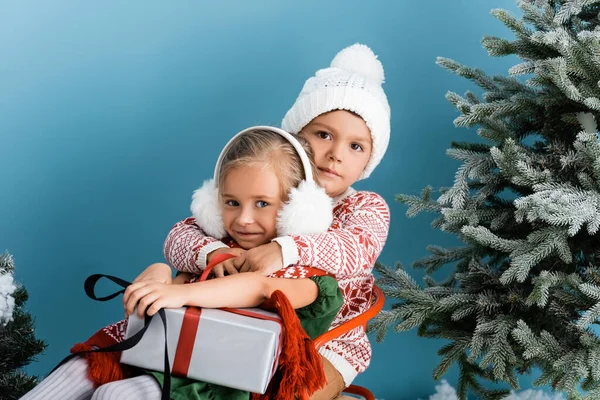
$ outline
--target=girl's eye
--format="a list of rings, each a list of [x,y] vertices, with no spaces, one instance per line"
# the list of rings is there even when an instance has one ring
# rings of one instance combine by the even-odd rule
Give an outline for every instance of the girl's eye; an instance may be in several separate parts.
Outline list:
[[[330,134],[326,132],[322,131],[318,131],[317,134],[317,136],[321,138],[321,139],[328,140],[330,139]]]
[[[363,149],[363,148],[360,144],[355,143],[351,144],[351,146],[352,150],[358,151],[362,151]]]
[[[224,203],[228,206],[235,207],[239,206],[239,203],[237,201],[233,200],[228,200]]]
[[[267,202],[263,201],[257,201],[256,204],[257,207],[260,208],[264,208],[268,206],[269,204]]]

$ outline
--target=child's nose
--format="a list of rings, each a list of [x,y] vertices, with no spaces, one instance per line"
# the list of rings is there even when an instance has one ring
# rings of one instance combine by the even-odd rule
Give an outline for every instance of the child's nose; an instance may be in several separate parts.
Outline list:
[[[242,225],[246,225],[250,224],[255,221],[254,220],[253,215],[253,211],[248,207],[243,207],[238,217],[238,222]]]
[[[342,149],[340,145],[332,145],[330,149],[328,154],[330,159],[335,162],[341,162],[342,160]]]

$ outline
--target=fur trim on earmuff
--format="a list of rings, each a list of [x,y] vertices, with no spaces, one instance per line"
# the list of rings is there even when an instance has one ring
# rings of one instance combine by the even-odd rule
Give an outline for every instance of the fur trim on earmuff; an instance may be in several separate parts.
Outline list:
[[[219,201],[218,192],[215,181],[219,179],[220,164],[228,150],[230,145],[238,136],[255,129],[263,129],[275,132],[287,139],[294,147],[300,156],[305,173],[306,179],[300,183],[298,187],[291,190],[288,201],[279,210],[277,218],[277,232],[279,236],[292,235],[301,235],[319,233],[327,231],[333,220],[333,200],[327,195],[326,191],[315,183],[312,178],[312,172],[310,162],[301,144],[289,133],[279,128],[264,126],[258,126],[246,129],[234,136],[223,149],[216,165],[214,173],[215,178],[204,182],[202,186],[194,192],[192,204],[190,208],[198,226],[209,236],[218,239],[224,238],[227,234],[224,225]]]
[[[221,210],[219,206],[218,191],[214,179],[211,179],[204,182],[201,187],[194,191],[190,208],[192,214],[195,218],[197,224],[207,235],[217,239],[221,239],[227,235],[224,225]]]
[[[278,236],[293,235],[304,235],[325,232],[332,223],[333,219],[332,212],[333,206],[333,202],[332,198],[328,196],[324,188],[320,187],[311,181],[302,181],[298,187],[292,189],[289,195],[289,200],[283,206],[278,214],[277,223]]]

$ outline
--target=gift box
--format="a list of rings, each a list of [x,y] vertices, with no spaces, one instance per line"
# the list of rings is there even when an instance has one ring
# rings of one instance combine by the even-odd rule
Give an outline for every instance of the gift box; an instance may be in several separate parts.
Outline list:
[[[282,327],[279,315],[257,308],[237,309],[201,309],[194,307],[185,307],[177,309],[164,309],[167,323],[167,344],[171,375],[193,379],[257,393],[264,393],[276,369],[280,351]],[[121,363],[156,371],[164,372],[165,333],[162,321],[159,315],[154,315],[147,329],[139,343],[132,348],[122,352]],[[128,320],[126,338],[130,338],[144,327],[144,321],[134,313]]]

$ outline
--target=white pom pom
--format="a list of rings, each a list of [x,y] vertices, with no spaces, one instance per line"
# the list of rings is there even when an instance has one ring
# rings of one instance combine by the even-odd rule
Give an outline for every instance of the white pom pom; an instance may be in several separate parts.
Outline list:
[[[213,178],[203,183],[200,188],[194,191],[190,208],[191,211],[196,220],[197,225],[209,236],[219,239],[225,237],[227,233],[224,227],[222,214],[219,206],[218,197],[218,191]]]
[[[331,63],[331,67],[340,69],[351,72],[362,74],[368,79],[377,84],[382,84],[384,81],[384,70],[381,63],[371,49],[365,45],[357,43],[342,50],[335,56]]]
[[[324,189],[318,186],[313,182],[302,181],[298,187],[291,190],[288,201],[278,213],[277,225],[278,235],[282,236],[289,235],[302,235],[325,232],[329,227],[333,220],[333,202]]]

